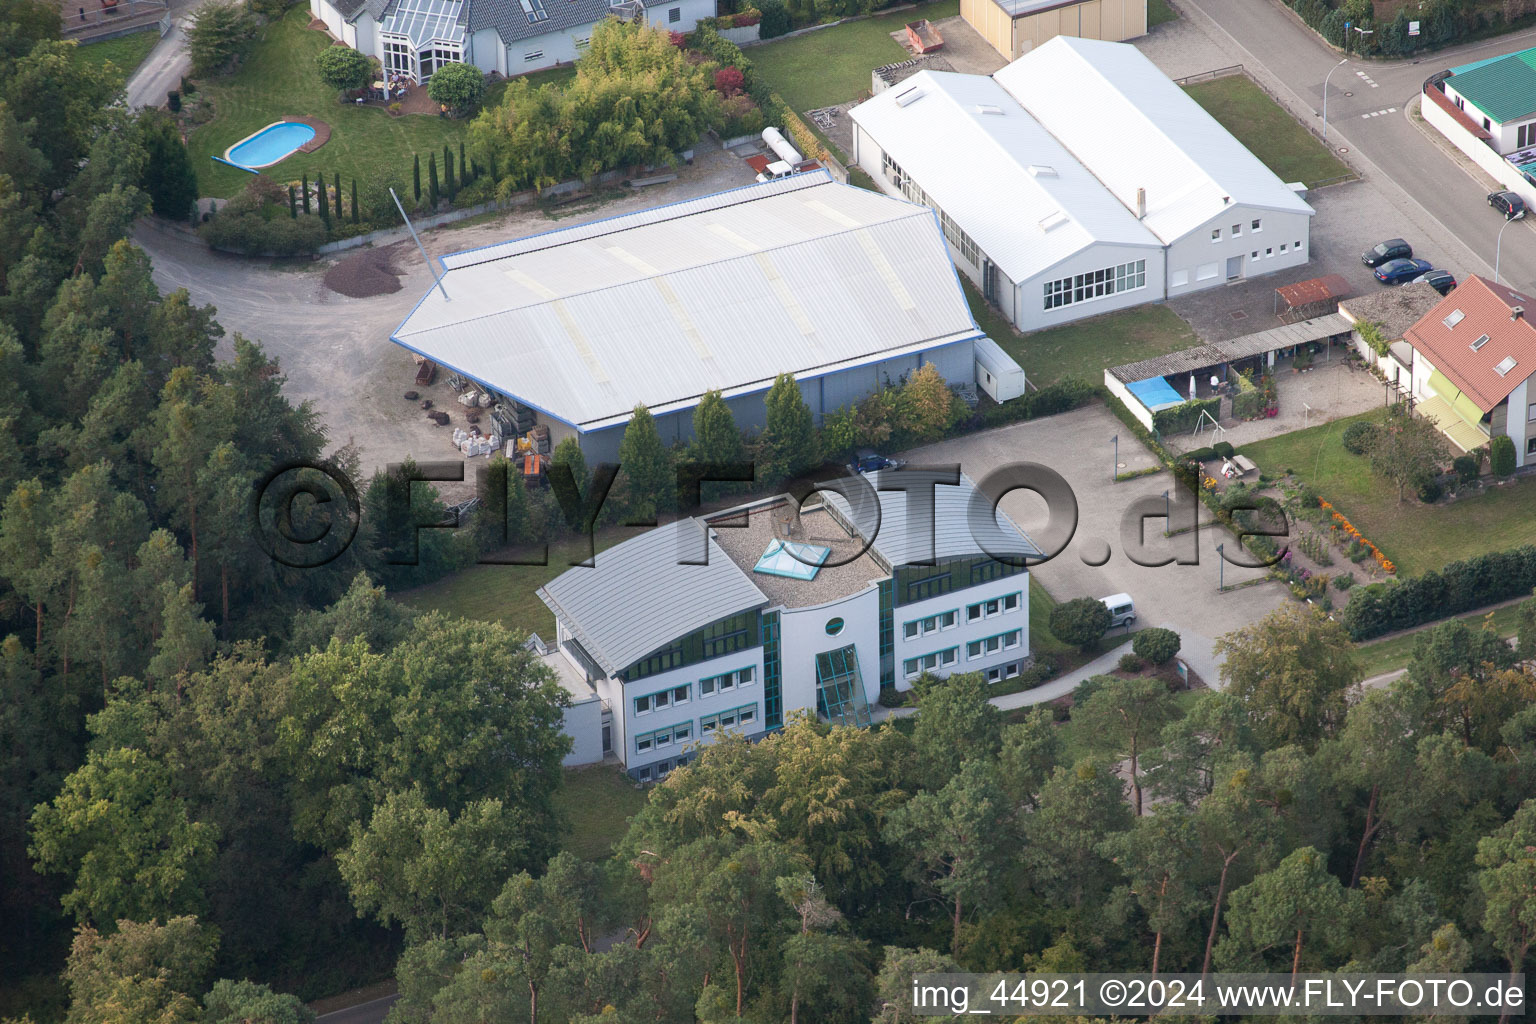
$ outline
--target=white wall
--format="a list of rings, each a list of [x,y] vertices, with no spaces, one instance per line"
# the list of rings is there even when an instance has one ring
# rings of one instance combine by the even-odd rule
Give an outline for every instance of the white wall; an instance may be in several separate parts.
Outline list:
[[[1445,81],[1445,94],[1453,103],[1460,99],[1464,101],[1459,105],[1463,112],[1476,123],[1483,126],[1492,137],[1500,154],[1512,152],[1518,149],[1518,130],[1521,125],[1532,123],[1531,118],[1503,124],[1493,120],[1474,104],[1460,95],[1453,86],[1454,77]],[[1528,142],[1527,147],[1533,144]]]
[[[343,20],[339,12],[324,0],[310,0],[310,10],[313,17],[324,22],[332,35],[338,38],[342,37]]]
[[[1536,423],[1531,423],[1529,408],[1532,401],[1536,399],[1536,389],[1531,388],[1531,379],[1529,377],[1515,388],[1508,399],[1507,432],[1515,443],[1517,467],[1536,463],[1536,456],[1527,456],[1528,439],[1536,436]]]
[[[514,76],[574,61],[578,55],[576,39],[590,37],[592,25],[538,35],[514,41],[506,45],[504,59],[507,75]],[[541,55],[531,60],[525,59],[532,52]]]
[[[476,67],[485,72],[496,72],[506,75],[507,65],[507,51],[501,41],[499,33],[493,29],[483,29],[470,35],[470,53],[466,55]]]
[[[933,670],[933,674],[942,676],[962,672],[982,671],[993,666],[1019,660],[1029,655],[1028,612],[1028,573],[1024,572],[907,605],[897,604],[893,610],[895,681],[897,690],[909,690],[914,681],[905,677],[904,660],[958,646],[958,662],[952,667]],[[967,661],[966,644],[970,641],[994,636],[1013,630],[1021,630],[1020,647]],[[967,624],[965,611],[968,605],[979,603],[1010,593],[1019,593],[1019,609]],[[950,611],[956,612],[956,627],[909,640],[905,639],[905,623]]]
[[[1524,199],[1528,207],[1536,208],[1536,189],[1520,172],[1501,156],[1455,121],[1450,113],[1425,96],[1421,101],[1421,111],[1427,123],[1433,126],[1484,170],[1494,177],[1504,188],[1514,191]]]
[[[1150,431],[1155,430],[1152,414],[1141,402],[1132,395],[1126,386],[1122,383],[1106,367],[1103,377],[1107,390],[1122,402],[1130,412],[1134,416]]]
[[[1103,244],[1094,244],[1019,284],[1017,290],[1017,310],[1013,322],[1022,331],[1033,331],[1163,299],[1164,259],[1163,249]],[[1143,287],[1048,310],[1044,308],[1045,283],[1140,260],[1146,261],[1145,283]]]
[[[623,684],[612,705],[614,725],[613,745],[615,753],[629,769],[663,760],[673,760],[688,747],[702,744],[697,721],[701,715],[755,703],[759,711],[754,726],[746,730],[748,736],[763,732],[763,651],[760,645]],[[693,722],[692,738],[687,743],[637,754],[634,748],[634,736],[687,721]],[[634,698],[686,684],[691,687],[691,702],[636,716],[634,710]],[[698,680],[747,667],[753,667],[753,682],[729,692],[699,697]]]
[[[383,52],[379,38],[378,27],[371,15],[364,11],[357,15],[353,23],[345,26],[343,41],[361,52],[379,58],[382,64]]]
[[[856,649],[866,700],[872,704],[878,700],[880,668],[879,649],[879,612],[878,587],[872,586],[854,595],[819,606],[782,610],[780,616],[781,692],[785,719],[795,710],[808,709],[814,716],[816,708],[816,654],[852,645]],[[843,617],[845,624],[838,636],[828,635],[825,627],[830,619]]]
[[[595,697],[563,708],[563,730],[573,739],[572,749],[563,760],[563,766],[569,766],[595,763],[603,759],[601,736],[602,722],[602,702]]]
[[[1297,213],[1280,213],[1234,204],[1198,228],[1168,246],[1168,298],[1227,284],[1227,260],[1236,257],[1242,260],[1239,279],[1299,268],[1308,262],[1310,251],[1310,217]],[[1212,231],[1220,231],[1220,239],[1211,239]],[[1256,232],[1252,227],[1254,219],[1262,225]],[[1240,226],[1240,234],[1233,235],[1233,225]]]

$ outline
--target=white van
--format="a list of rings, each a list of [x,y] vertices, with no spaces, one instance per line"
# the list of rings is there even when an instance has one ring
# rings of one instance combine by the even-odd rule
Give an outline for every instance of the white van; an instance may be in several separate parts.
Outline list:
[[[1127,594],[1121,593],[1100,599],[1109,610],[1111,615],[1111,629],[1126,626],[1135,621],[1136,615],[1132,598]]]

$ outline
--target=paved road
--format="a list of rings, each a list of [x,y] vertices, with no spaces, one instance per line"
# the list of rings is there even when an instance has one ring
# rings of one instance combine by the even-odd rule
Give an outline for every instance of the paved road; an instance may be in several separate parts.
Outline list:
[[[143,62],[129,78],[125,86],[125,99],[130,110],[145,106],[160,107],[165,103],[167,91],[179,88],[181,77],[187,73],[190,63],[185,51],[185,34],[182,22],[190,13],[184,9],[180,10],[173,6],[171,13],[173,20],[172,28],[162,37]]]
[[[382,1024],[390,1008],[399,997],[397,993],[322,1015],[317,1018],[317,1024]]]
[[[1334,71],[1328,87],[1329,144],[1349,147],[1348,156],[1387,189],[1386,181],[1404,193],[1402,235],[1412,238],[1413,220],[1428,215],[1462,240],[1492,268],[1497,234],[1503,222],[1486,204],[1487,187],[1425,137],[1406,112],[1429,75],[1456,64],[1530,46],[1536,37],[1534,29],[1463,47],[1437,52],[1418,60],[1390,64],[1355,60]],[[1230,46],[1233,60],[1278,79],[1279,91],[1293,113],[1320,126],[1324,79],[1341,58],[1275,0],[1180,0],[1181,10]],[[1516,223],[1505,232],[1500,260],[1501,276],[1519,286],[1536,286],[1536,231],[1530,223]],[[1399,234],[1399,225],[1383,225],[1381,235]]]

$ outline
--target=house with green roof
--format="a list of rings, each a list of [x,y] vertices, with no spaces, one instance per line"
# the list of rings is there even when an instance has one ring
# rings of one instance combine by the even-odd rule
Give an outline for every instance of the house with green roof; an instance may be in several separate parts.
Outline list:
[[[1454,67],[1443,85],[1445,96],[1488,134],[1492,145],[1501,155],[1536,146],[1536,47]]]

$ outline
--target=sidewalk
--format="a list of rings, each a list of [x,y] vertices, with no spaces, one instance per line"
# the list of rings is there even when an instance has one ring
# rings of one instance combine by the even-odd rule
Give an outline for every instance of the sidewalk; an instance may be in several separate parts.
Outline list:
[[[1107,652],[1074,670],[1032,689],[991,698],[989,702],[1000,710],[1007,711],[1051,701],[1069,693],[1086,680],[1096,675],[1107,674],[1117,667],[1119,658],[1131,650],[1131,641],[1127,638]],[[1215,656],[1213,640],[1196,634],[1182,633],[1178,660],[1182,660],[1211,689],[1219,689],[1219,663]],[[918,709],[911,706],[893,709],[876,704],[871,707],[872,723],[877,724],[889,718],[909,716]]]

